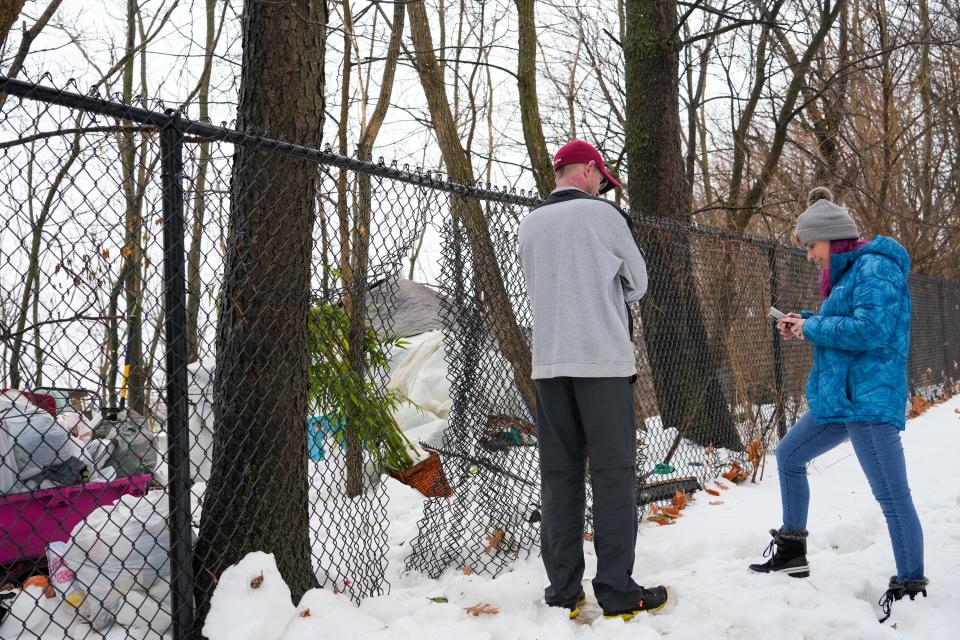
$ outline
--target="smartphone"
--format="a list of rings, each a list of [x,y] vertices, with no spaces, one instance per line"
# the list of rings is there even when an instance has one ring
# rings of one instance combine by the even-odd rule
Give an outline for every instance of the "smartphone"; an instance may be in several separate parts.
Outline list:
[[[776,321],[779,321],[787,315],[775,307],[771,306],[768,312],[768,317]]]

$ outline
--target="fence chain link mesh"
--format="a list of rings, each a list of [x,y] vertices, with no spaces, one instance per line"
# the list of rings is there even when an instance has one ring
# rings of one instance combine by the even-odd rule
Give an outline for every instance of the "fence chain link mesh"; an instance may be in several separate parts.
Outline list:
[[[517,559],[537,554],[539,538],[539,471],[529,353],[532,319],[516,249],[517,227],[536,197],[446,181],[442,177],[197,122],[161,104],[125,104],[97,95],[0,78],[0,277],[0,338],[3,352],[0,433],[0,635],[4,638],[94,638],[109,627],[135,637],[195,637],[219,573],[251,551],[272,551],[295,592],[319,585],[356,600],[387,593],[387,472],[429,495],[405,567],[435,577],[450,568],[495,576]],[[810,347],[778,338],[766,314],[771,304],[787,311],[818,307],[817,272],[794,247],[633,214],[632,230],[647,259],[651,290],[631,311],[636,352],[637,508],[641,517],[725,475],[735,482],[763,475],[762,456],[803,411]],[[409,286],[403,265],[431,224],[443,245],[435,329],[440,329],[450,391],[449,421],[441,436],[423,439],[423,460],[412,455],[395,415],[416,410],[389,383],[409,338],[424,328],[405,324],[399,309]],[[960,284],[913,275],[913,340],[909,366],[911,396],[928,401],[949,393],[960,374]]]

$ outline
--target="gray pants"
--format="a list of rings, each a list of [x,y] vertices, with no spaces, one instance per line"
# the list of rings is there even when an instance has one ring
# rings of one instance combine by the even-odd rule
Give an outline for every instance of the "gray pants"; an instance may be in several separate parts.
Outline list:
[[[586,460],[590,460],[590,474],[593,491],[594,542],[598,564],[593,586],[597,601],[605,611],[618,611],[635,606],[642,591],[631,576],[635,555],[637,516],[635,494],[636,471],[635,466],[636,444],[632,387],[627,378],[582,378],[562,377],[536,380],[538,445],[540,453],[542,496],[541,546],[543,560],[550,583],[544,594],[548,605],[569,606],[581,597],[584,568],[583,546]]]

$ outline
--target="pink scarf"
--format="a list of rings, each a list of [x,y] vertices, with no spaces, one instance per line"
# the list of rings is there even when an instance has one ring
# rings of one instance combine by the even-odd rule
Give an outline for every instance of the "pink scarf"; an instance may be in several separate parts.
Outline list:
[[[845,239],[843,240],[834,240],[830,241],[830,256],[854,251],[868,244],[867,241],[860,239]],[[821,268],[820,277],[820,292],[822,300],[829,296],[832,289],[830,273],[830,267],[829,262]]]

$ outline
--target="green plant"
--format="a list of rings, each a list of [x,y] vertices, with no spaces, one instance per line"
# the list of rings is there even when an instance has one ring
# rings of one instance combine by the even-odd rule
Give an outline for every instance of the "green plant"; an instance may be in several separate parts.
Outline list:
[[[321,302],[310,309],[308,353],[310,358],[309,373],[309,397],[311,405],[328,418],[331,424],[337,426],[336,439],[341,446],[347,445],[347,431],[351,430],[358,444],[368,450],[377,462],[381,471],[394,472],[408,468],[424,456],[423,451],[405,436],[393,415],[398,408],[411,401],[394,389],[382,390],[369,374],[384,370],[389,363],[391,349],[405,347],[408,343],[395,336],[381,337],[369,326],[363,333],[363,371],[356,371],[349,363],[349,316],[342,306]]]

